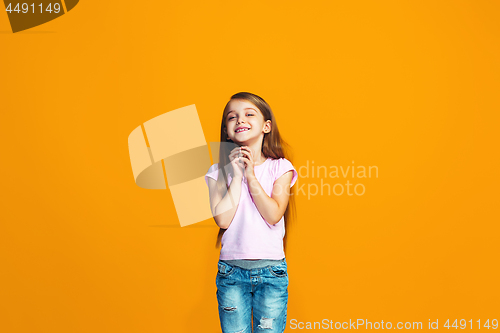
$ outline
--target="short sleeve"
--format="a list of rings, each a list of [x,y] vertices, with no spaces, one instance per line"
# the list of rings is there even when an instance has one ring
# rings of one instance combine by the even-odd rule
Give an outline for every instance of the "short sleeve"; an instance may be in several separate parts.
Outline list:
[[[213,165],[209,168],[209,169],[205,176],[205,180],[208,187],[208,178],[206,177],[209,177],[215,180],[219,179],[218,178],[219,169],[218,168],[218,163],[217,163]]]
[[[277,162],[275,174],[275,180],[276,180],[282,176],[282,175],[291,170],[293,171],[293,174],[291,183],[290,187],[292,187],[298,178],[298,174],[291,162],[284,158],[280,158]]]

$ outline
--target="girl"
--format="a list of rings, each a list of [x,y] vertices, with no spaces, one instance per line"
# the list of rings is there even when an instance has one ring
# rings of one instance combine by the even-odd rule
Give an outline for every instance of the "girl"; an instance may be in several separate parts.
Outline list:
[[[268,333],[283,332],[286,325],[288,293],[288,277],[284,249],[285,223],[289,221],[294,196],[290,196],[290,189],[297,180],[298,175],[290,161],[286,159],[283,149],[284,142],[280,136],[274,116],[269,105],[260,97],[250,93],[243,92],[233,95],[224,110],[222,118],[219,157],[219,163],[211,166],[205,177],[210,192],[210,203],[215,222],[220,228],[216,246],[221,242],[221,248],[216,279],[218,307],[222,333],[246,333],[260,331]]]

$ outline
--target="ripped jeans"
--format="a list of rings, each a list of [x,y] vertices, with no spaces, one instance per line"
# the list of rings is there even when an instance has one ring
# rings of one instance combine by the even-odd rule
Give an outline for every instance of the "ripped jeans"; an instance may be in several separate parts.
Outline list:
[[[219,260],[216,280],[218,307],[222,333],[248,333],[252,332],[273,333],[282,333],[286,327],[288,292],[288,283],[287,264],[285,258],[279,265],[249,270],[230,265]],[[253,313],[253,330],[252,327],[252,311]]]

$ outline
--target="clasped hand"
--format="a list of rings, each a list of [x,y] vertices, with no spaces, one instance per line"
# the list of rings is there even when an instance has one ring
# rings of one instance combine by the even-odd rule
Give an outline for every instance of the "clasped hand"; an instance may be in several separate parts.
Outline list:
[[[243,177],[243,174],[247,178],[250,176],[254,175],[254,163],[253,154],[250,148],[246,146],[240,146],[242,147],[237,147],[233,149],[229,155],[230,160],[234,171],[234,176],[236,177],[238,176]]]

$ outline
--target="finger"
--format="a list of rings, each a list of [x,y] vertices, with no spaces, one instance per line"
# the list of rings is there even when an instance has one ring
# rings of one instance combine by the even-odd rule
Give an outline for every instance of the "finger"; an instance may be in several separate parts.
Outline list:
[[[243,156],[236,154],[233,155],[233,160],[237,160],[241,157]]]
[[[237,156],[239,154],[239,150],[234,150],[227,156],[232,157],[233,157],[233,158]]]
[[[253,159],[253,155],[252,157],[251,152],[246,151],[242,151],[242,154],[250,160],[252,161]]]
[[[243,146],[242,149],[242,151],[246,151],[251,155],[249,156],[253,156],[253,152],[252,151],[249,147]]]
[[[241,161],[242,161],[246,164],[244,165],[248,165],[250,164],[250,160],[244,157],[240,157]]]
[[[235,149],[232,150],[228,156],[232,156],[233,157],[237,155],[239,151],[239,150],[235,148]]]

